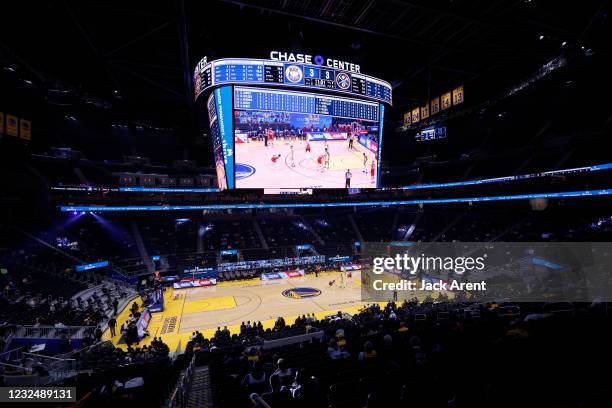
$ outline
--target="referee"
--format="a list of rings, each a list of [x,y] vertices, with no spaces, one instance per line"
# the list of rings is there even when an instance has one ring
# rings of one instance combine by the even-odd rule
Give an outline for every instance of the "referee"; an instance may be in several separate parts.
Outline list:
[[[352,174],[350,171],[350,169],[347,169],[347,171],[345,174],[345,188],[350,188],[350,185]]]

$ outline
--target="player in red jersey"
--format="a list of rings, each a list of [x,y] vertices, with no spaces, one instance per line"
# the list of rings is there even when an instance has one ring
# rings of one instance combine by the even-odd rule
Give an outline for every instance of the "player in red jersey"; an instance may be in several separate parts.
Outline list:
[[[268,135],[267,133],[269,143],[272,145],[275,143],[273,143],[274,139],[274,132],[270,127],[268,130]]]
[[[371,175],[371,181],[374,182],[375,178],[376,166],[375,161],[374,159],[371,163],[370,173]]]
[[[272,164],[276,164],[279,159],[281,156],[281,154],[277,154],[279,155],[273,155],[271,159]]]
[[[319,171],[323,172],[324,168],[325,155],[319,155],[317,159],[317,167],[318,171]]]
[[[306,154],[307,153],[310,153],[311,151],[311,147],[308,141],[305,149]]]

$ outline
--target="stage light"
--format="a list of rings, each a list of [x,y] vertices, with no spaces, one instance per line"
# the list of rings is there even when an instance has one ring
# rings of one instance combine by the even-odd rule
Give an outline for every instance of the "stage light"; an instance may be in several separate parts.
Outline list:
[[[539,40],[542,40],[546,37],[544,35],[540,35],[539,38]]]
[[[567,44],[566,40],[565,42],[564,40],[561,45],[563,47],[565,47]]]

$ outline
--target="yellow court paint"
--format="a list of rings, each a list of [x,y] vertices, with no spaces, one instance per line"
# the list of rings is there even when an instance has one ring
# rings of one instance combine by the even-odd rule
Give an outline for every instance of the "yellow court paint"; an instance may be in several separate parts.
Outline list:
[[[236,302],[234,296],[224,296],[220,297],[216,297],[193,300],[187,299],[183,308],[183,314],[214,311],[232,308],[236,307]]]

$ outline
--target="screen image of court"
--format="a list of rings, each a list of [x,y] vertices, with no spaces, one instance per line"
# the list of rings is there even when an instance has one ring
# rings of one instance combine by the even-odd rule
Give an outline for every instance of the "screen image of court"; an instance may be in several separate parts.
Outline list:
[[[350,169],[351,177],[350,188],[376,188],[378,175],[378,164],[376,160],[376,154],[362,145],[355,139],[351,150],[348,140],[313,141],[275,139],[266,146],[264,142],[250,140],[246,143],[235,143],[236,181],[236,188],[345,188],[346,172]],[[329,164],[326,160],[325,145],[329,153]],[[247,168],[247,172],[238,172],[242,168]],[[372,176],[372,165],[374,161],[374,173]],[[274,162],[273,157],[280,155]],[[306,149],[310,144],[310,152]]]

